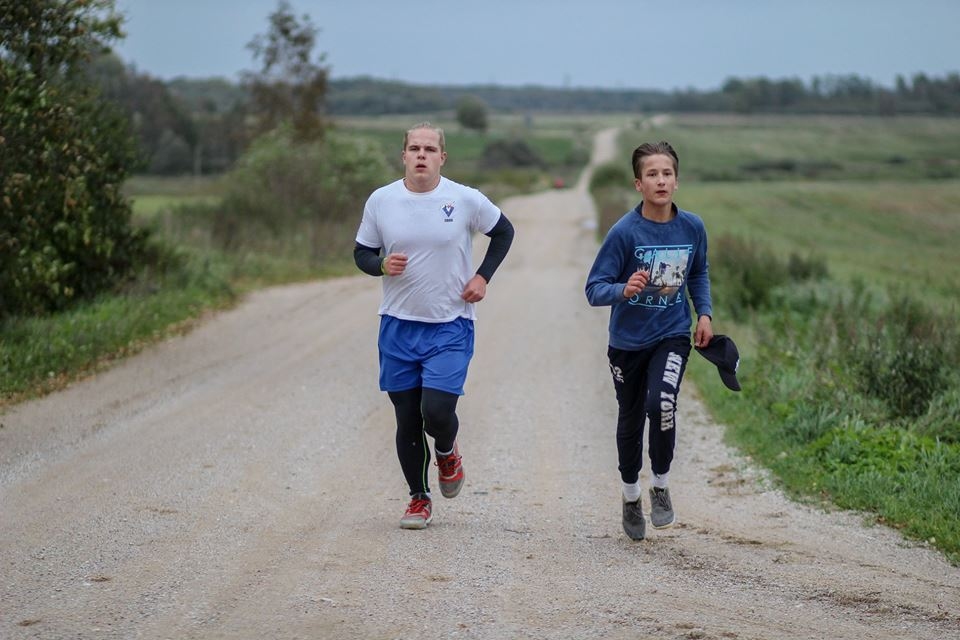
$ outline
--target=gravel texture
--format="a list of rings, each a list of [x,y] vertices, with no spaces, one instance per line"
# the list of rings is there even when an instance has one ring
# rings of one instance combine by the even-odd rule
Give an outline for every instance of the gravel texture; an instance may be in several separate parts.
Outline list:
[[[671,488],[679,525],[634,543],[622,533],[614,435],[615,401],[605,358],[607,310],[588,307],[582,287],[596,248],[585,176],[574,188],[515,198],[501,204],[517,228],[517,243],[478,307],[477,351],[459,413],[467,485],[454,501],[435,496],[434,521],[424,532],[399,529],[407,494],[394,452],[392,408],[377,388],[376,331],[380,281],[362,276],[269,289],[252,295],[236,309],[52,396],[7,409],[0,422],[0,638],[639,638],[960,638],[960,573],[938,554],[847,512],[827,513],[788,501],[750,463],[722,444],[723,427],[713,422],[689,381],[684,386]],[[614,130],[598,135],[594,161],[612,157]]]

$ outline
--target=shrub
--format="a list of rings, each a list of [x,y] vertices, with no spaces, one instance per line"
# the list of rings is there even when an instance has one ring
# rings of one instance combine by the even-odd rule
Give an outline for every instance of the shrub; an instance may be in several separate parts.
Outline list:
[[[586,165],[590,159],[590,151],[580,146],[574,146],[564,155],[563,164],[570,167],[581,167]]]
[[[482,133],[486,131],[488,127],[488,109],[483,100],[476,96],[468,95],[459,100],[456,107],[456,119],[461,126],[467,129],[475,130]]]
[[[824,259],[816,257],[804,258],[792,253],[785,262],[771,251],[739,236],[723,235],[711,242],[710,256],[711,280],[717,292],[716,298],[725,304],[725,308],[734,318],[743,319],[747,312],[769,308],[773,302],[775,289],[788,283],[827,279],[829,274]]]
[[[855,367],[860,387],[864,393],[884,400],[894,418],[916,418],[928,412],[931,401],[947,388],[956,360],[957,332],[953,325],[939,317],[916,301],[902,296],[891,301],[887,308],[873,318],[862,317],[859,329],[848,347],[851,363]]]
[[[591,192],[606,188],[623,188],[632,184],[632,175],[618,163],[607,163],[596,168],[591,177],[589,188]]]
[[[515,139],[501,139],[495,140],[486,145],[482,153],[479,164],[482,169],[520,168],[545,168],[546,164],[540,156],[524,140],[517,138]]]
[[[713,241],[710,251],[711,280],[718,292],[717,297],[734,318],[743,318],[748,311],[767,307],[773,289],[787,282],[789,275],[787,268],[771,251],[763,249],[754,243],[735,236],[723,235]]]
[[[923,450],[933,445],[932,441],[921,439],[902,430],[887,428],[865,428],[861,425],[835,429],[826,434],[811,445],[810,450],[820,461],[828,472],[837,472],[841,470],[864,472],[873,471],[885,472],[886,474],[907,472],[915,468],[923,454]]]
[[[825,280],[828,276],[828,270],[825,260],[821,257],[810,257],[804,258],[792,252],[788,258],[787,271],[790,279],[794,281],[817,280]]]
[[[164,129],[156,146],[154,153],[149,162],[148,169],[149,173],[153,174],[172,175],[189,173],[193,166],[193,152],[189,144],[180,136],[169,129]]]
[[[598,212],[598,225],[597,232],[601,239],[609,230],[629,209],[631,204],[626,200],[623,189],[603,188],[593,192]]]
[[[122,183],[136,161],[132,139],[123,116],[86,84],[80,66],[91,53],[119,35],[119,18],[111,14],[109,2],[62,3],[51,0],[41,0],[14,4],[0,16],[0,196],[0,315],[41,313],[64,308],[77,299],[92,297],[129,277],[140,259],[146,238],[131,226],[131,208],[121,192]]]
[[[836,173],[842,170],[843,166],[835,161],[825,160],[807,160],[803,161],[790,158],[760,160],[742,164],[739,168],[745,179],[752,179],[772,177],[778,178],[785,174],[802,176],[806,178],[815,178],[824,173]]]
[[[918,433],[944,442],[960,444],[960,383],[954,380],[952,386],[942,393],[937,395],[929,404],[927,413],[919,417],[914,424],[914,430]]]

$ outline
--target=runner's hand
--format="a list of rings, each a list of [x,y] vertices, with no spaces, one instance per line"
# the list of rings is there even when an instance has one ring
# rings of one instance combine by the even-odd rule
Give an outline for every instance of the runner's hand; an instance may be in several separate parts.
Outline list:
[[[461,298],[466,301],[472,303],[478,302],[484,298],[486,293],[486,288],[487,282],[483,277],[477,274],[468,282],[461,295]]]
[[[698,319],[694,336],[694,345],[701,348],[708,346],[713,336],[712,322],[710,316],[706,315],[701,315]]]
[[[391,276],[396,276],[400,275],[404,272],[407,262],[407,258],[406,254],[400,253],[390,253],[384,259],[382,269],[384,275]]]
[[[624,289],[623,294],[625,298],[629,299],[644,289],[648,281],[648,273],[639,269],[630,276]]]

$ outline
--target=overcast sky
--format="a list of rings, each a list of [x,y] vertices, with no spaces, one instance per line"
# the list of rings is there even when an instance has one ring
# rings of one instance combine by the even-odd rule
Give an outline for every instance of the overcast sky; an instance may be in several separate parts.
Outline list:
[[[892,87],[898,73],[908,78],[919,72],[938,77],[960,70],[960,0],[680,0],[673,2],[638,0],[420,0],[289,0],[296,16],[307,14],[320,30],[316,51],[324,53],[333,78],[365,76],[423,84],[491,84],[648,89],[718,89],[728,77],[798,78],[807,83],[814,76],[855,74]],[[246,44],[257,34],[264,33],[278,0],[116,0],[117,9],[126,16],[126,39],[115,47],[121,57],[140,71],[160,78],[221,76],[236,81],[239,72],[256,68]]]

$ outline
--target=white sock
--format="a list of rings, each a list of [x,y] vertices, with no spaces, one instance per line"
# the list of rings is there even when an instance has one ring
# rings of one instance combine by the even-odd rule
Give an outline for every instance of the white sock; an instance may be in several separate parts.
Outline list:
[[[641,487],[639,479],[634,483],[630,483],[622,482],[622,493],[624,501],[629,502],[635,502],[640,499],[641,493]]]
[[[652,474],[652,486],[659,488],[667,488],[668,484],[668,472],[663,474]]]
[[[435,452],[437,456],[447,456],[453,453],[453,449],[451,449],[451,451],[446,452],[442,452],[437,449]]]

